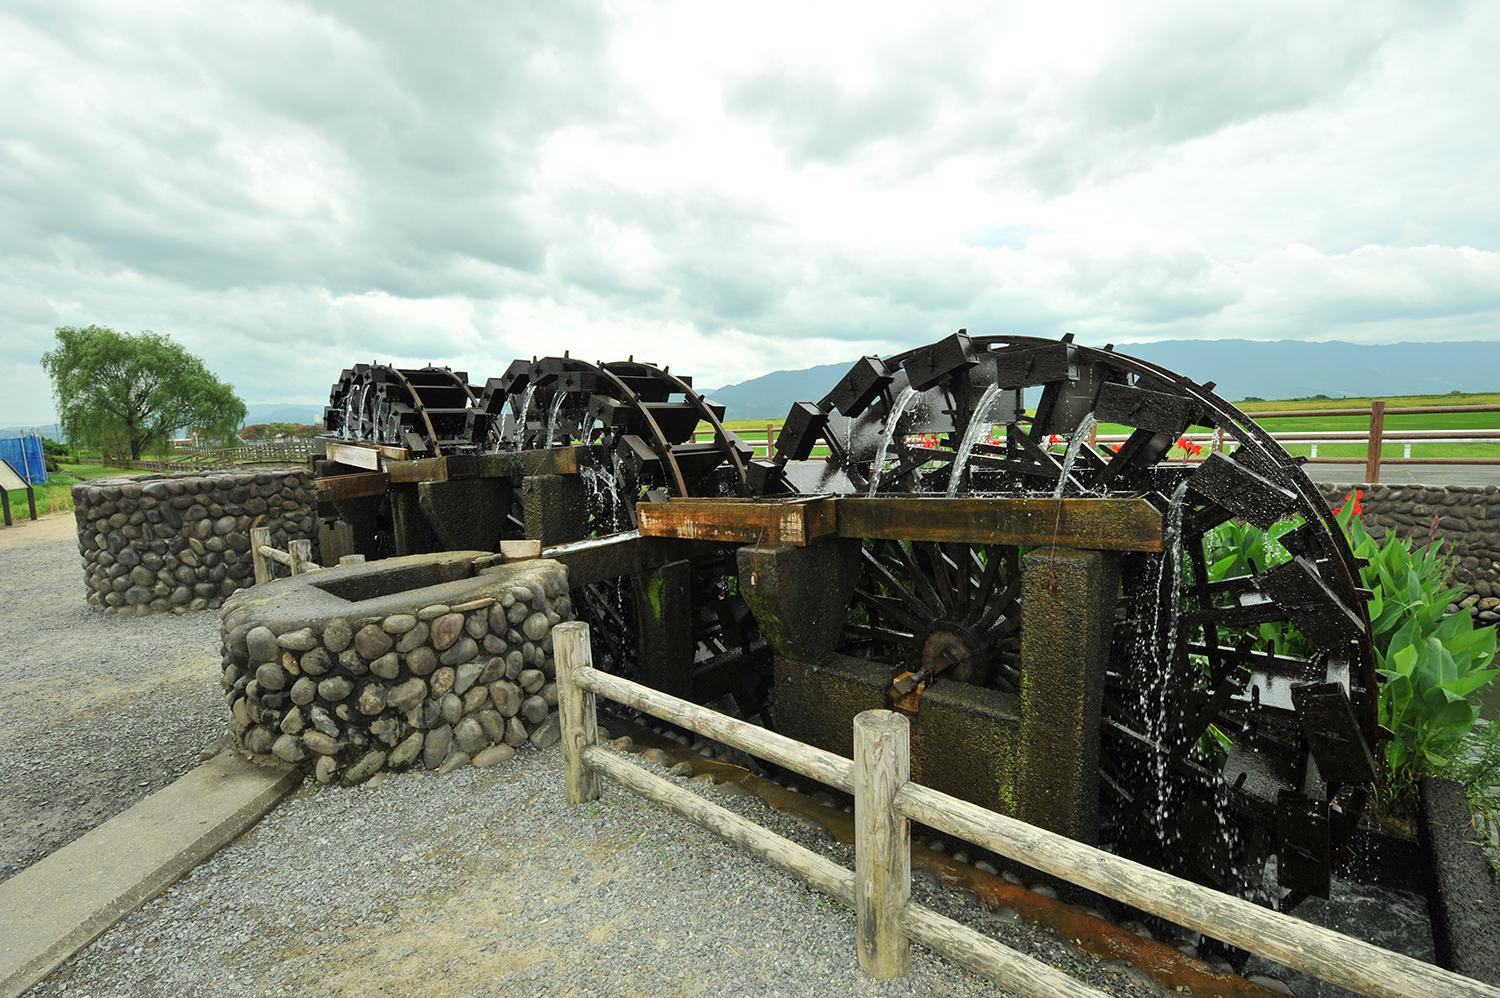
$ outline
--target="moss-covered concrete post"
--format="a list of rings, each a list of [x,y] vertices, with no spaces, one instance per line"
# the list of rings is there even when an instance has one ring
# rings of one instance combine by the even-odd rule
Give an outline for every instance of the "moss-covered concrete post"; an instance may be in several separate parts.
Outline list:
[[[1079,840],[1090,843],[1097,837],[1100,715],[1120,577],[1119,554],[1059,548],[1039,548],[1023,557],[1022,584],[1020,759],[1016,774],[1018,818]]]
[[[693,668],[696,650],[693,625],[692,588],[693,575],[691,561],[679,560],[637,574],[637,614],[639,665],[642,684],[689,700],[693,695]]]
[[[841,640],[860,566],[860,546],[857,540],[837,539],[818,542],[806,547],[778,546],[741,547],[737,553],[739,590],[754,615],[761,632],[771,644],[777,657],[804,663],[819,663],[832,654]]]

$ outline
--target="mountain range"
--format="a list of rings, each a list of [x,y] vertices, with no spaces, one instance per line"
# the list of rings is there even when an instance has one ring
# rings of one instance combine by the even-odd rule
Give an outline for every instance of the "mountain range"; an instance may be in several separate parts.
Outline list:
[[[1200,382],[1214,381],[1217,393],[1228,400],[1302,398],[1316,395],[1349,396],[1435,394],[1500,390],[1500,343],[1478,341],[1368,345],[1340,342],[1217,340],[1190,340],[1117,345],[1119,352],[1155,363]],[[727,419],[781,419],[794,401],[819,401],[857,358],[851,357],[849,363],[778,372],[703,392],[727,408]]]
[[[1312,342],[1293,340],[1257,341],[1231,340],[1179,340],[1117,345],[1121,353],[1137,356],[1199,381],[1215,381],[1218,394],[1230,400],[1299,398],[1322,394],[1330,397],[1385,395],[1442,394],[1452,391],[1500,391],[1500,344],[1484,341],[1367,345],[1336,341]],[[851,356],[848,362],[774,372],[741,382],[700,391],[727,407],[727,419],[782,419],[795,401],[819,401],[858,357]],[[322,403],[258,403],[248,403],[246,423],[286,422],[321,423]],[[14,436],[24,428],[59,437],[56,424],[0,427],[0,436]]]

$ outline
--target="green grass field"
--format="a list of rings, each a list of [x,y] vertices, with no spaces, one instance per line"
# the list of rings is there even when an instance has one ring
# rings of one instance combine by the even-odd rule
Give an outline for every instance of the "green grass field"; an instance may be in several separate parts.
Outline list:
[[[72,510],[71,489],[75,483],[91,479],[138,474],[139,472],[97,464],[60,464],[60,471],[48,473],[48,481],[35,488],[38,515]],[[14,517],[26,517],[26,493],[20,489],[8,493]]]

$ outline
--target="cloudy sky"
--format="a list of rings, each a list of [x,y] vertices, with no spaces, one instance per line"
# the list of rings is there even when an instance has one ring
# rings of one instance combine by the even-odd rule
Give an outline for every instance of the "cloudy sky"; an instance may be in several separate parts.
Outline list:
[[[624,3],[78,3],[7,0],[0,9],[0,424],[53,418],[39,357],[58,324],[167,332],[201,355],[250,402],[321,401],[341,368],[354,360],[453,363],[481,381],[517,356],[570,351],[604,360],[634,352],[714,385],[922,343],[957,329],[1054,335],[1073,329],[1087,342],[1213,337],[1391,340],[1500,339],[1499,3],[812,4]]]

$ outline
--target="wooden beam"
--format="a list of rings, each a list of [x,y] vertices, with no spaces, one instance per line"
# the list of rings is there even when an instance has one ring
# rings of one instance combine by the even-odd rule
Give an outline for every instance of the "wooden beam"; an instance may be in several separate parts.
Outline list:
[[[782,767],[819,782],[852,793],[855,787],[854,764],[851,760],[792,739],[762,727],[721,714],[690,702],[590,667],[574,669],[572,680],[580,689],[590,691],[622,705],[632,707],[763,759],[772,760]]]
[[[382,495],[388,487],[388,479],[385,474],[377,471],[317,478],[314,482],[318,503],[331,503],[365,497]]]
[[[895,794],[895,807],[905,816],[1023,864],[1319,978],[1363,994],[1388,998],[1447,998],[1500,995],[1500,990],[1423,962],[1176,877],[914,783],[907,783]]]
[[[381,447],[373,445],[329,440],[325,442],[325,454],[328,461],[373,471],[380,470],[382,457],[400,460],[406,458],[406,450],[398,448]]]
[[[838,536],[858,538],[1069,547],[1084,549],[1157,552],[1163,549],[1163,518],[1146,499],[917,497],[862,498],[850,497],[837,499]]]
[[[881,980],[904,976],[910,971],[910,945],[900,919],[910,899],[911,824],[894,807],[895,793],[910,780],[909,721],[904,715],[884,710],[868,710],[854,716],[854,785],[856,833],[855,879],[855,905],[857,917],[857,951],[861,968],[871,976]]]
[[[638,525],[642,536],[749,544],[767,544],[803,547],[816,540],[834,535],[837,529],[836,500],[824,496],[786,501],[751,501],[727,499],[673,499],[667,502],[642,502],[637,505]]]
[[[558,709],[566,785],[570,803],[577,804],[600,799],[600,783],[596,772],[583,762],[583,752],[598,743],[596,699],[594,694],[577,686],[573,680],[577,670],[592,667],[591,649],[588,623],[569,621],[558,625],[553,633],[556,669]]]

